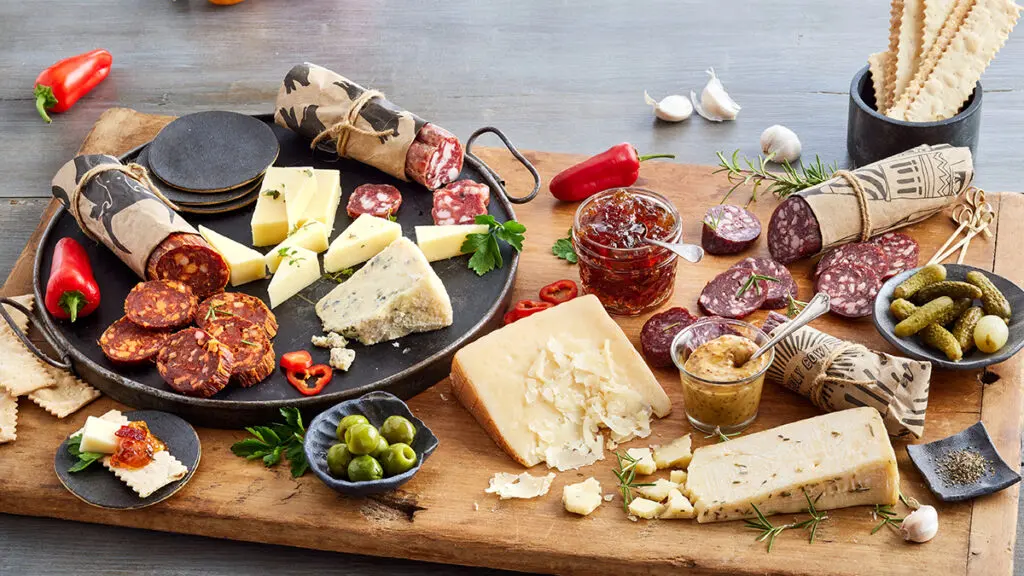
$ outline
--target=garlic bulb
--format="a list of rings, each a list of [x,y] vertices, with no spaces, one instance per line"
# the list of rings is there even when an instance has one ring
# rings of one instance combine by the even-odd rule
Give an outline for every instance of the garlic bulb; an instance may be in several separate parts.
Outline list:
[[[664,121],[671,122],[679,122],[688,119],[691,115],[693,111],[693,107],[690,101],[684,97],[679,95],[671,95],[664,98],[660,101],[655,101],[645,90],[644,95],[645,103],[654,107],[655,117]]]
[[[800,157],[802,149],[800,140],[792,130],[780,125],[773,125],[763,131],[760,138],[761,149],[765,155],[770,156],[770,160],[777,163],[788,162],[792,163]]]
[[[692,103],[698,114],[708,120],[718,122],[725,120],[735,120],[741,108],[726,92],[721,82],[716,75],[713,68],[709,68],[706,72],[710,75],[710,79],[705,86],[702,92],[700,101],[698,102],[695,92],[691,91],[690,97]]]
[[[915,510],[905,517],[900,526],[900,532],[905,540],[920,543],[926,542],[932,539],[937,533],[939,525],[937,512],[935,508],[929,505],[923,505],[919,509]]]

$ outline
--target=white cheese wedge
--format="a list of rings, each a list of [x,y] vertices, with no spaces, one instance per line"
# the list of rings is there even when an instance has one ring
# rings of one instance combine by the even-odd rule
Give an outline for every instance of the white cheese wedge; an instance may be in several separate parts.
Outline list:
[[[473,224],[469,225],[423,226],[415,226],[417,244],[430,262],[451,258],[464,253],[461,248],[468,234],[483,234],[488,232],[488,226]]]
[[[630,448],[625,452],[631,457],[637,461],[634,466],[637,474],[642,475],[649,475],[654,473],[657,469],[657,467],[650,448]]]
[[[601,491],[600,483],[595,478],[591,477],[582,482],[565,485],[563,489],[563,505],[567,511],[573,513],[585,516],[591,513],[600,506],[603,501]]]
[[[355,338],[365,345],[396,339],[411,333],[435,330],[451,325],[453,321],[453,311],[449,297],[441,281],[416,245],[406,238],[400,237],[317,303],[316,311],[322,322],[325,332],[336,332],[348,338]]]
[[[286,238],[289,230],[285,198],[282,191],[274,188],[265,175],[260,189],[255,208],[251,221],[252,241],[253,246],[266,246],[278,244]],[[268,168],[268,173],[276,168]]]
[[[118,427],[130,424],[130,422],[126,416],[118,410],[112,409],[98,417],[98,419],[117,424]],[[77,436],[83,434],[85,429],[84,427],[71,434],[69,437]]]
[[[668,494],[664,511],[658,516],[662,519],[691,519],[695,517],[695,511],[692,505],[686,497],[677,489],[671,489]]]
[[[635,516],[644,519],[652,519],[657,518],[661,515],[665,508],[662,504],[642,497],[637,497],[632,500],[628,506],[629,512]]]
[[[123,425],[119,422],[114,422],[93,416],[89,416],[82,431],[80,450],[84,452],[92,452],[106,454],[111,454],[115,452],[118,444],[117,438],[115,434]]]
[[[318,254],[328,249],[328,233],[326,225],[316,220],[307,222],[293,232],[282,242],[267,253],[265,257],[265,265],[269,268],[271,273],[276,273],[282,258],[282,250],[286,253],[289,248],[296,247],[304,248]]]
[[[315,253],[304,248],[298,247],[287,248],[287,255],[283,258],[277,271],[271,280],[267,290],[270,300],[270,307],[274,308],[317,281],[321,276],[320,265]]]
[[[152,461],[140,468],[132,469],[110,466],[110,457],[104,457],[102,462],[115,476],[126,484],[142,498],[146,498],[161,488],[184,477],[189,470],[166,450],[154,453]]]
[[[356,354],[355,351],[347,348],[331,348],[330,353],[329,364],[334,368],[347,372],[351,366]]]
[[[670,481],[677,484],[681,486],[685,484],[687,476],[687,472],[683,470],[671,470],[670,475]]]
[[[231,272],[230,281],[232,286],[237,286],[266,277],[266,265],[263,255],[255,250],[201,225],[197,227],[204,239],[217,251],[224,257],[228,264]]]
[[[289,232],[296,230],[307,220],[306,213],[308,207],[318,190],[317,181],[312,167],[271,167],[264,178],[263,187],[280,191],[283,195],[286,206],[286,214]],[[266,180],[270,180],[269,185]]]
[[[552,482],[555,477],[555,473],[550,473],[545,476],[536,477],[525,472],[518,475],[502,472],[498,472],[490,479],[488,488],[484,492],[498,495],[500,499],[509,499],[513,498],[528,499],[539,497],[548,493]]]
[[[366,214],[361,215],[332,242],[324,259],[324,267],[327,272],[336,272],[356,265],[365,262],[382,251],[401,236],[401,227],[398,223]]]
[[[670,490],[676,490],[680,487],[677,483],[664,479],[658,479],[653,482],[651,486],[640,486],[636,488],[637,492],[647,499],[659,502],[663,501],[668,498]]]
[[[687,434],[674,440],[668,444],[655,448],[653,458],[658,469],[677,467],[685,468],[689,463],[692,457],[691,448],[691,436]]]
[[[895,455],[881,417],[875,408],[863,407],[834,412],[696,449],[688,470],[686,488],[700,523],[755,517],[754,504],[765,515],[802,512],[807,506],[804,492],[814,501],[817,509],[826,510],[861,505],[882,504],[895,505],[898,499],[899,477]]]
[[[340,172],[336,170],[313,169],[317,187],[314,195],[306,209],[304,216],[306,222],[313,220],[323,223],[329,235],[333,230],[335,219],[342,195],[340,183]]]
[[[510,324],[485,336],[459,350],[454,357],[451,376],[454,394],[500,447],[525,467],[543,462],[560,470],[574,469],[604,459],[604,429],[609,430],[610,440],[619,443],[650,434],[650,416],[665,417],[671,410],[671,402],[646,363],[595,296],[583,296]]]

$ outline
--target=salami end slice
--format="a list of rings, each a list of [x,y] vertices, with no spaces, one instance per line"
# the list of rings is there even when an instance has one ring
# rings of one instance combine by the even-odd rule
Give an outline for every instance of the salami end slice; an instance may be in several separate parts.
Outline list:
[[[704,287],[698,300],[701,309],[707,314],[736,319],[744,318],[758,309],[763,305],[768,293],[767,284],[764,280],[750,281],[755,272],[752,268],[735,268],[722,273],[717,276]]]
[[[880,276],[870,269],[861,265],[845,262],[834,265],[821,273],[815,286],[818,291],[827,293],[831,299],[831,312],[844,317],[853,318],[863,317],[871,314],[874,306],[874,301],[881,285]]]
[[[407,153],[405,171],[410,179],[423,185],[430,190],[436,190],[457,179],[461,171],[463,163],[463,148],[459,139],[443,128],[428,123],[422,127]]]
[[[790,271],[783,265],[769,258],[763,257],[747,257],[730,268],[749,268],[754,270],[757,274],[777,279],[777,282],[767,281],[768,292],[762,309],[779,309],[788,307],[790,297],[797,298],[798,294],[798,287]]]
[[[879,276],[889,269],[889,260],[880,246],[870,243],[853,243],[840,246],[826,253],[818,263],[815,269],[815,278],[819,277],[823,272],[839,264],[848,263],[861,265],[873,271],[878,271]]]
[[[349,198],[346,209],[349,216],[355,218],[363,214],[369,214],[376,217],[385,218],[396,215],[402,203],[401,193],[395,186],[384,184],[364,184],[357,187]]]
[[[196,316],[196,322],[200,328],[205,328],[208,322],[216,319],[230,317],[238,317],[252,322],[263,328],[269,338],[275,337],[278,330],[278,324],[273,313],[262,300],[248,294],[237,292],[222,292],[204,300],[199,306]]]
[[[914,239],[905,233],[891,232],[873,238],[869,242],[877,245],[883,250],[889,261],[888,271],[884,274],[883,279],[894,276],[904,271],[916,268],[919,262],[920,247]]]
[[[272,374],[275,366],[275,357],[273,348],[263,328],[248,320],[236,316],[220,318],[206,322],[204,329],[209,335],[223,343],[230,349],[233,359],[231,375],[242,387],[249,387],[260,382]],[[267,360],[269,355],[269,367]]]
[[[126,317],[122,317],[109,326],[100,337],[99,344],[104,355],[114,363],[127,365],[143,363],[153,360],[171,335],[170,331],[149,330],[136,324]]]
[[[206,331],[196,328],[188,328],[172,335],[167,341],[157,357],[157,367],[161,376],[170,387],[183,395],[204,398],[212,396],[228,385],[232,372],[233,356],[228,346],[209,335]]]
[[[822,247],[822,237],[819,224],[808,203],[801,197],[795,196],[785,200],[775,209],[769,222],[768,235],[768,246],[773,259],[785,265],[802,258],[810,256],[820,251]]]
[[[124,306],[126,316],[137,325],[150,329],[168,329],[186,325],[191,323],[198,307],[198,300],[189,287],[181,282],[170,280],[156,280],[138,283],[127,295]]]
[[[686,308],[674,307],[663,312],[653,315],[645,322],[640,335],[642,353],[651,367],[668,367],[673,365],[671,353],[671,344],[676,335],[684,329],[697,321],[697,317],[689,312]]]
[[[476,216],[487,214],[487,209],[489,202],[490,191],[487,185],[468,180],[459,180],[433,193],[433,202],[432,217],[436,225],[447,225],[470,224],[474,223]]]
[[[777,312],[771,311],[762,326],[762,331],[769,334],[777,327],[789,321],[788,317]]]
[[[224,289],[230,278],[230,268],[222,255],[215,250],[198,234],[184,233],[175,233],[168,236],[151,254],[147,263],[147,280],[174,280],[187,284],[199,299],[205,298]]]
[[[753,213],[739,206],[731,205],[719,205],[709,208],[703,220],[702,237],[702,246],[708,253],[718,255],[739,253],[751,246],[761,234],[762,228],[761,223]]]

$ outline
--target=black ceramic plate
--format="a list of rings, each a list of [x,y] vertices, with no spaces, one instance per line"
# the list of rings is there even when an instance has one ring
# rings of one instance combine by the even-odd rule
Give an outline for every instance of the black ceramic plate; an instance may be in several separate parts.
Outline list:
[[[166,125],[153,140],[149,153],[150,167],[161,180],[179,189],[197,192],[220,192],[236,188],[257,179],[278,157],[278,141],[266,124],[251,116],[225,111],[208,111],[183,116]]]
[[[907,451],[913,463],[924,477],[931,491],[943,501],[960,501],[997,492],[1015,484],[1021,480],[1021,476],[1010,468],[996,450],[983,423],[979,422],[950,437],[923,445],[907,445]],[[961,486],[947,486],[937,471],[937,463],[948,453],[964,449],[971,449],[982,455],[990,463],[991,468],[977,483]]]
[[[958,362],[949,361],[944,354],[923,344],[918,337],[902,338],[896,337],[893,331],[897,322],[889,311],[895,288],[919,269],[906,271],[891,278],[883,284],[876,298],[873,317],[875,326],[883,337],[906,355],[915,359],[929,361],[935,366],[951,370],[974,370],[1005,361],[1018,352],[1024,345],[1024,316],[1020,313],[1024,308],[1024,291],[1011,281],[987,271],[967,265],[945,264],[948,280],[964,280],[968,272],[976,270],[984,273],[1000,290],[1009,301],[1014,314],[1009,324],[1009,334],[1007,342],[1003,348],[992,354],[982,353],[975,348]]]
[[[258,178],[254,181],[235,189],[223,192],[207,193],[199,193],[180,190],[169,185],[161,180],[151,171],[151,179],[160,192],[173,202],[180,206],[204,206],[220,205],[234,202],[255,191],[260,186],[262,179]],[[134,161],[146,168],[151,169],[148,160],[149,148],[148,146],[141,150]]]
[[[200,205],[178,204],[179,212],[189,215],[210,215],[223,214],[242,209],[251,205],[258,199],[258,191],[254,188],[251,192],[237,199],[225,203],[209,205]]]
[[[54,244],[65,235],[76,239],[85,247],[104,295],[98,311],[71,324],[44,314],[42,324],[51,332],[56,343],[68,350],[77,373],[104,393],[132,407],[173,411],[197,425],[231,428],[274,421],[281,407],[298,406],[310,416],[335,404],[379,389],[407,399],[447,377],[454,351],[500,325],[502,312],[508,307],[519,255],[506,246],[501,247],[504,267],[480,277],[467,267],[468,255],[432,263],[448,292],[455,312],[453,325],[441,330],[417,334],[368,347],[352,344],[358,355],[349,373],[337,371],[332,382],[318,396],[303,396],[289,384],[280,370],[253,388],[229,387],[210,399],[189,398],[173,392],[153,367],[126,368],[113,365],[95,344],[105,328],[123,315],[123,299],[140,278],[102,245],[86,238],[68,213],[62,209],[50,220],[35,261],[34,291],[41,302],[49,273]],[[358,186],[367,182],[396,184],[405,198],[397,219],[406,237],[415,239],[414,226],[431,224],[432,195],[418,184],[402,182],[363,164],[318,153],[315,159],[310,154],[308,141],[280,127],[272,126],[282,149],[277,165],[340,169],[344,196],[338,212],[332,239],[353,221],[344,210],[349,195]],[[323,331],[312,304],[335,287],[335,283],[323,279],[274,309],[281,328],[273,343],[278,356],[292,350],[309,349],[316,363],[328,363],[329,351],[311,346],[310,337]],[[251,242],[250,222],[253,211],[251,207],[226,214],[205,216],[185,215],[190,224],[207,226],[248,246]],[[489,211],[499,222],[516,218],[510,204],[500,193],[493,191]],[[267,301],[269,279],[227,289],[248,293]],[[483,176],[467,162],[460,177],[483,182]],[[259,118],[271,124],[270,114]]]
[[[420,469],[439,444],[437,437],[423,422],[412,414],[407,405],[395,396],[385,392],[373,392],[356,399],[343,402],[319,414],[308,426],[304,444],[304,450],[311,469],[328,486],[341,493],[353,496],[364,496],[394,490],[409,481]],[[354,483],[331,476],[327,467],[326,454],[330,447],[337,443],[336,430],[339,422],[346,416],[356,414],[365,416],[373,426],[379,428],[387,417],[394,415],[402,416],[410,420],[418,431],[411,446],[419,457],[416,466],[405,473],[380,480]]]
[[[59,446],[54,461],[55,471],[60,481],[71,493],[88,504],[107,509],[126,510],[147,507],[169,498],[188,483],[200,463],[201,448],[198,436],[190,424],[177,416],[165,412],[141,410],[123,413],[131,421],[144,420],[151,432],[167,445],[169,453],[189,469],[187,474],[181,479],[165,486],[143,499],[98,461],[80,472],[70,473],[66,471],[78,461],[67,452],[68,438]]]

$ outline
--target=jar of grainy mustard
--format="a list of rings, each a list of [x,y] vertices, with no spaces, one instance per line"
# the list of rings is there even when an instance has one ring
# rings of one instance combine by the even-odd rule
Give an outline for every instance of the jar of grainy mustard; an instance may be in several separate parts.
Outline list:
[[[710,433],[717,428],[725,435],[742,431],[753,422],[757,415],[766,371],[774,359],[774,348],[753,360],[748,360],[753,353],[769,339],[768,335],[753,325],[742,321],[722,318],[704,318],[678,333],[672,342],[672,358],[680,372],[686,415],[693,428]]]

